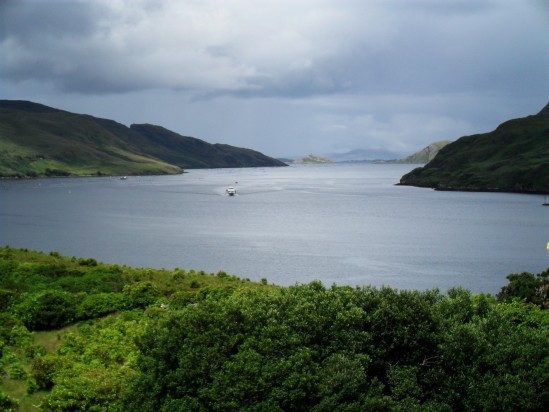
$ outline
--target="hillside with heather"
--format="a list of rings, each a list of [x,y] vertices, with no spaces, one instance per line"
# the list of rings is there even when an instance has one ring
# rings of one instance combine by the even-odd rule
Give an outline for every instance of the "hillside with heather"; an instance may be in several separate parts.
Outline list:
[[[81,114],[77,114],[26,101],[0,100],[0,177],[78,176],[89,175],[127,175],[176,174],[187,168],[213,168],[275,166],[285,166],[282,162],[252,150],[225,145],[211,144],[199,139],[180,135],[158,126],[142,124],[128,127],[114,121]]]
[[[504,122],[491,132],[462,137],[443,147],[433,159],[423,167],[415,169],[401,178],[400,184],[405,185],[434,188],[440,190],[493,191],[527,193],[549,193],[549,104],[537,114]]]

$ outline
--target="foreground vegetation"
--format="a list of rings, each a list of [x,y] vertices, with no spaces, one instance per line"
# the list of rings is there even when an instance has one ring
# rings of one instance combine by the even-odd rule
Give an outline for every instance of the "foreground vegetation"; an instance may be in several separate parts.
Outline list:
[[[496,297],[455,288],[443,294],[438,291],[399,291],[389,288],[323,286],[320,282],[284,288],[237,278],[222,272],[212,274],[176,269],[172,271],[103,264],[92,259],[66,258],[54,252],[47,254],[5,247],[0,249],[0,410],[91,411],[264,411],[461,410],[545,410],[549,404],[549,348],[548,271],[535,275],[527,273],[508,275],[509,282]]]

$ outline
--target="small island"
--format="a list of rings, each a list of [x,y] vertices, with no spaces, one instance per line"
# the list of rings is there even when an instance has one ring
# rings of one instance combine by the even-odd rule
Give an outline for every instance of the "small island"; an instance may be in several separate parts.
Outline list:
[[[300,159],[295,160],[294,159],[293,164],[327,164],[332,163],[334,162],[329,159],[321,156],[310,154]]]

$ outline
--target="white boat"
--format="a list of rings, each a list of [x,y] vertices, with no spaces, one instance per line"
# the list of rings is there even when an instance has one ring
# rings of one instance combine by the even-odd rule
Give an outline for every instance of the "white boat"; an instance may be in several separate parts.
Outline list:
[[[122,176],[121,175],[120,180],[126,180],[127,178],[127,176]]]
[[[226,190],[226,193],[230,196],[234,196],[236,194],[236,190],[233,186],[229,186]]]

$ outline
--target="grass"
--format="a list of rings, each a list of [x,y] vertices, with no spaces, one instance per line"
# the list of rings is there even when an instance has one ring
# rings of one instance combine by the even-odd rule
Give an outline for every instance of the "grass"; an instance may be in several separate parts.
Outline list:
[[[45,348],[47,353],[54,353],[57,349],[62,343],[65,336],[70,333],[73,334],[77,334],[78,330],[77,325],[74,324],[57,330],[46,331],[42,331],[34,332],[34,341],[35,345],[39,345]]]

